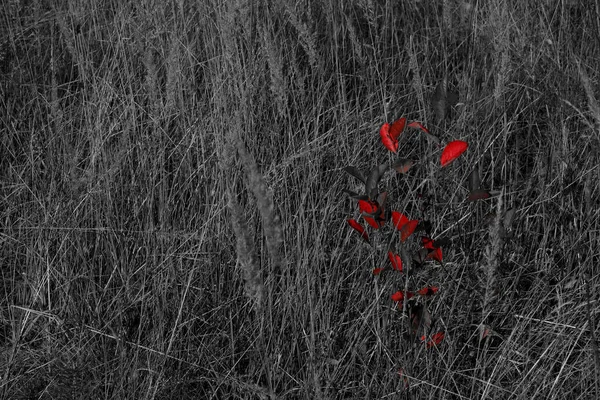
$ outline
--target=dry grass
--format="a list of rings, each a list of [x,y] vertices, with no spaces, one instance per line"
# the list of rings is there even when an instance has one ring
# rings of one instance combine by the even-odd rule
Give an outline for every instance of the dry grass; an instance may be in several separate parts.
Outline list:
[[[54,4],[14,0],[0,11],[0,178],[1,307],[0,320],[0,397],[8,399],[329,398],[586,399],[599,397],[598,314],[599,129],[598,92],[600,9],[583,1],[507,2],[422,1],[276,2],[229,1],[134,3]],[[398,273],[372,277],[371,270],[386,263],[385,252],[362,243],[346,226],[346,218],[358,216],[356,205],[343,194],[343,189],[362,190],[342,169],[349,164],[364,170],[393,159],[378,140],[380,123],[402,115],[424,122],[441,140],[463,139],[471,144],[463,159],[442,170],[436,165],[440,150],[413,132],[402,137],[399,155],[421,161],[405,177],[386,175],[379,186],[389,191],[390,207],[432,222],[435,233],[452,238],[452,245],[444,250],[445,268],[430,267],[407,282]],[[437,329],[446,330],[444,343],[428,350],[402,339],[408,324],[389,298],[396,289],[440,285],[440,293],[428,303]],[[467,175],[478,164],[483,186],[503,193],[487,201],[465,203]],[[436,117],[429,99],[444,78],[449,92],[459,93],[459,102]],[[514,207],[513,238],[501,234],[502,214]],[[495,333],[480,341],[482,326],[489,326]],[[495,223],[485,223],[487,213],[497,212]]]

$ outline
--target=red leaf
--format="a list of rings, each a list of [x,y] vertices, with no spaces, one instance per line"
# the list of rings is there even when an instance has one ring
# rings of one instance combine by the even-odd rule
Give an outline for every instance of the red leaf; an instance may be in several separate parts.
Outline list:
[[[394,210],[392,213],[392,220],[393,224],[401,233],[401,241],[404,242],[414,232],[418,225],[419,220],[410,220],[403,214]]]
[[[359,233],[364,240],[368,243],[370,244],[368,233],[365,230],[363,226],[359,224],[356,220],[352,219],[348,219],[347,221],[350,226]]]
[[[403,301],[404,297],[404,293],[402,291],[398,291],[393,294],[392,293],[391,299],[394,301],[399,302]]]
[[[359,200],[358,202],[359,208],[365,221],[372,227],[375,229],[378,229],[384,226],[385,222],[385,217],[383,207],[381,207],[377,201],[371,200]],[[380,198],[385,202],[385,196]]]
[[[422,239],[422,243],[425,249],[433,250],[436,248],[433,240],[427,237],[423,236]]]
[[[409,291],[406,295],[403,291],[397,291],[391,296],[392,300],[399,303],[399,306],[402,306],[403,301],[406,297],[407,300],[413,297],[414,293]]]
[[[424,133],[429,134],[430,134],[430,131],[418,121],[414,121],[410,123],[409,122],[408,127],[422,130]]]
[[[393,252],[389,251],[388,254],[388,259],[390,260],[393,270],[395,270],[401,272],[403,271],[403,266],[401,258],[398,254],[394,254]]]
[[[432,336],[432,340],[436,345],[441,343],[441,342],[445,337],[445,332],[438,332]]]
[[[468,149],[468,143],[460,140],[449,142],[446,146],[443,151],[440,160],[442,167],[444,167],[448,165],[457,158],[464,152]]]
[[[428,349],[432,347],[440,344],[443,340],[445,336],[445,332],[438,332],[431,336],[431,340],[427,341],[426,346]],[[426,338],[424,334],[422,337],[421,335],[421,342],[425,342]]]
[[[406,118],[403,117],[393,122],[389,130],[389,134],[392,140],[395,140],[397,143],[397,140],[400,135],[404,130],[406,123]]]
[[[429,258],[439,262],[442,263],[443,258],[442,255],[442,249],[440,248],[438,248],[433,251],[429,253],[428,253],[426,258]]]
[[[398,140],[391,137],[390,130],[390,124],[386,122],[387,123],[384,123],[380,129],[380,134],[381,140],[385,147],[389,150],[394,153],[396,153],[398,148]]]
[[[430,286],[420,289],[418,292],[419,295],[427,297],[431,296],[435,294],[439,291],[439,288],[435,286]]]
[[[373,214],[377,211],[378,207],[378,205],[375,201],[371,200],[359,200],[358,203],[359,209],[362,213]]]
[[[384,269],[385,268],[375,268],[372,272],[375,276],[379,275]]]
[[[409,222],[409,219],[403,214],[397,211],[392,211],[392,220],[393,224],[396,229],[401,230],[404,225]]]
[[[381,226],[376,220],[371,217],[365,216],[363,216],[363,218],[368,225],[375,229],[379,229]]]
[[[392,163],[392,168],[396,170],[398,173],[402,174],[406,174],[410,168],[414,165],[414,161],[413,161],[409,159],[398,159],[393,165]]]
[[[431,133],[428,129],[419,122],[415,121],[414,121],[407,125],[411,128],[419,129],[423,132],[428,140],[430,140],[439,145],[440,141],[438,137],[432,134]]]
[[[418,225],[419,220],[410,220],[410,221],[403,225],[400,230],[401,234],[401,240],[402,242],[406,241],[406,239],[412,235]]]
[[[380,129],[380,135],[382,142],[386,148],[394,153],[396,153],[398,149],[398,139],[402,132],[403,132],[406,125],[406,118],[403,117],[395,121],[390,125],[388,122],[384,123]]]
[[[424,236],[420,239],[422,239],[422,243],[424,247],[424,249],[431,250],[433,251],[427,252],[425,259],[429,258],[437,261],[441,263],[442,261],[442,250],[439,246],[437,242],[427,237]]]

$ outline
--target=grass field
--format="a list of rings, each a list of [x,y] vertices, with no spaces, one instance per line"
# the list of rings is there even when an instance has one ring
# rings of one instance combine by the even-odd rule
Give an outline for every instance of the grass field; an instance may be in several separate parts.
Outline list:
[[[0,13],[0,180],[1,268],[0,395],[8,399],[600,399],[600,362],[597,348],[600,271],[599,265],[600,55],[600,4],[598,0],[494,1],[272,0],[76,1],[7,0]],[[443,248],[443,264],[428,261],[419,270],[410,258],[421,242],[418,232],[401,244],[396,234],[392,243],[403,258],[406,275],[389,269],[387,239],[395,230],[367,228],[372,247],[346,224],[350,217],[365,225],[355,201],[343,191],[364,192],[364,185],[343,170],[352,165],[364,172],[379,164],[392,164],[400,156],[418,161],[406,174],[385,173],[378,188],[388,193],[387,207],[431,224],[431,236],[450,240]],[[421,302],[430,313],[432,323],[419,327],[419,334],[446,333],[443,341],[433,347],[409,338],[410,318],[390,297],[395,291],[427,286],[438,286],[440,292]],[[441,145],[417,129],[407,129],[400,137],[397,157],[382,146],[379,127],[402,116],[424,123]],[[447,167],[440,167],[441,146],[455,139],[470,143],[467,151]],[[469,175],[477,169],[482,187],[494,193],[489,199],[467,202]],[[512,225],[504,214],[515,212]],[[373,269],[388,268],[375,277]]]

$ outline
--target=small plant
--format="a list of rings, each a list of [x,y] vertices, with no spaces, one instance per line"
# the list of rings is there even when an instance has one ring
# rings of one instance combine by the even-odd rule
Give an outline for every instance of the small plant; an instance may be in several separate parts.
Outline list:
[[[428,332],[434,327],[434,321],[427,308],[426,300],[436,295],[441,289],[437,286],[429,285],[411,292],[411,277],[429,262],[434,262],[443,265],[442,247],[449,245],[449,240],[441,238],[435,239],[431,238],[431,222],[411,218],[401,211],[391,209],[388,192],[379,190],[379,183],[388,170],[393,170],[400,174],[405,174],[416,164],[412,159],[399,158],[390,165],[382,164],[375,167],[368,173],[368,179],[357,167],[349,166],[343,170],[366,185],[364,193],[356,193],[349,190],[345,191],[352,199],[356,200],[360,214],[366,225],[365,227],[355,219],[348,219],[349,224],[375,252],[382,249],[387,252],[388,263],[384,266],[378,266],[372,270],[373,275],[378,276],[389,270],[393,273],[404,274],[405,286],[391,295],[391,299],[408,316],[408,331],[405,337],[413,342],[420,341],[427,349],[440,345],[447,334],[441,329],[430,336]],[[427,129],[421,122],[415,121],[408,123],[406,118],[402,117],[391,123],[384,123],[379,131],[382,144],[392,153],[397,154],[401,137],[406,128],[413,128],[425,134],[429,142],[440,146],[440,140]],[[468,142],[456,140],[445,145],[439,160],[440,168],[445,168],[462,155],[468,149]],[[489,197],[490,193],[479,188],[479,176],[467,200],[476,200]],[[376,246],[368,231],[368,226],[381,234],[383,246]],[[416,246],[407,243],[416,233],[421,234]],[[391,221],[392,229],[384,232],[384,227]],[[418,249],[410,256],[409,249],[414,247]]]

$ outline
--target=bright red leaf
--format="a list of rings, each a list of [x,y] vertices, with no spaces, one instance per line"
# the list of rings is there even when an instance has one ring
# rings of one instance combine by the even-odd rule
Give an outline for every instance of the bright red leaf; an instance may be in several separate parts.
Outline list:
[[[425,236],[423,236],[422,239],[422,243],[425,249],[433,250],[436,248],[432,239]]]
[[[366,216],[363,216],[363,218],[368,225],[375,229],[379,229],[382,225],[379,224],[374,218]]]
[[[417,293],[422,296],[427,297],[431,296],[435,294],[439,291],[439,288],[435,286],[429,286],[419,290]]]
[[[397,211],[392,211],[391,216],[392,214],[392,221],[395,228],[399,230],[402,229],[403,226],[410,221],[405,215]]]
[[[418,225],[419,220],[410,220],[403,214],[394,210],[391,214],[392,214],[392,220],[394,227],[400,231],[401,235],[401,241],[404,242],[414,232]]]
[[[380,135],[382,142],[386,148],[394,153],[396,153],[398,149],[398,138],[404,130],[406,123],[406,118],[403,117],[395,121],[390,125],[388,122],[384,123],[380,129]]]
[[[410,221],[403,225],[400,230],[401,237],[401,241],[403,242],[407,240],[413,233],[417,227],[419,222],[418,220],[410,220]]]
[[[390,251],[388,251],[388,259],[390,260],[393,270],[395,270],[401,272],[403,271],[403,265],[401,257],[399,255],[394,253]]]
[[[359,209],[361,212],[363,217],[368,224],[375,229],[378,229],[384,226],[385,222],[385,218],[384,211],[383,207],[376,201],[372,200],[363,200],[361,199],[358,201]],[[382,199],[385,201],[385,198]],[[382,194],[385,195],[385,193]]]
[[[358,202],[359,210],[363,213],[374,214],[378,207],[378,205],[375,201],[371,200],[359,200]]]
[[[404,297],[404,293],[402,291],[398,291],[393,294],[392,293],[391,299],[394,301],[398,302],[403,301]]]
[[[432,250],[426,253],[426,259],[432,259],[442,263],[442,251],[441,247],[437,247],[438,243],[430,238],[423,236],[422,239],[422,243],[425,250]]]
[[[384,269],[385,268],[375,268],[372,272],[375,276],[379,275]]]
[[[392,140],[396,140],[396,142],[398,138],[404,130],[404,129],[406,125],[406,118],[402,117],[393,122],[390,128],[389,133]]]
[[[400,307],[402,307],[404,299],[406,298],[407,300],[413,297],[414,297],[414,293],[409,291],[406,295],[403,291],[396,291],[391,297],[393,301],[398,302]]]
[[[389,150],[394,153],[396,153],[398,149],[398,140],[391,137],[390,130],[390,124],[386,122],[387,123],[384,123],[380,129],[380,134],[381,140],[384,146]]]
[[[362,225],[355,220],[353,219],[348,219],[347,221],[350,226],[359,233],[364,240],[368,243],[370,244],[369,238],[368,234]]]
[[[440,160],[442,167],[444,167],[448,165],[466,151],[468,147],[468,143],[460,140],[449,142],[446,146],[443,151]]]

